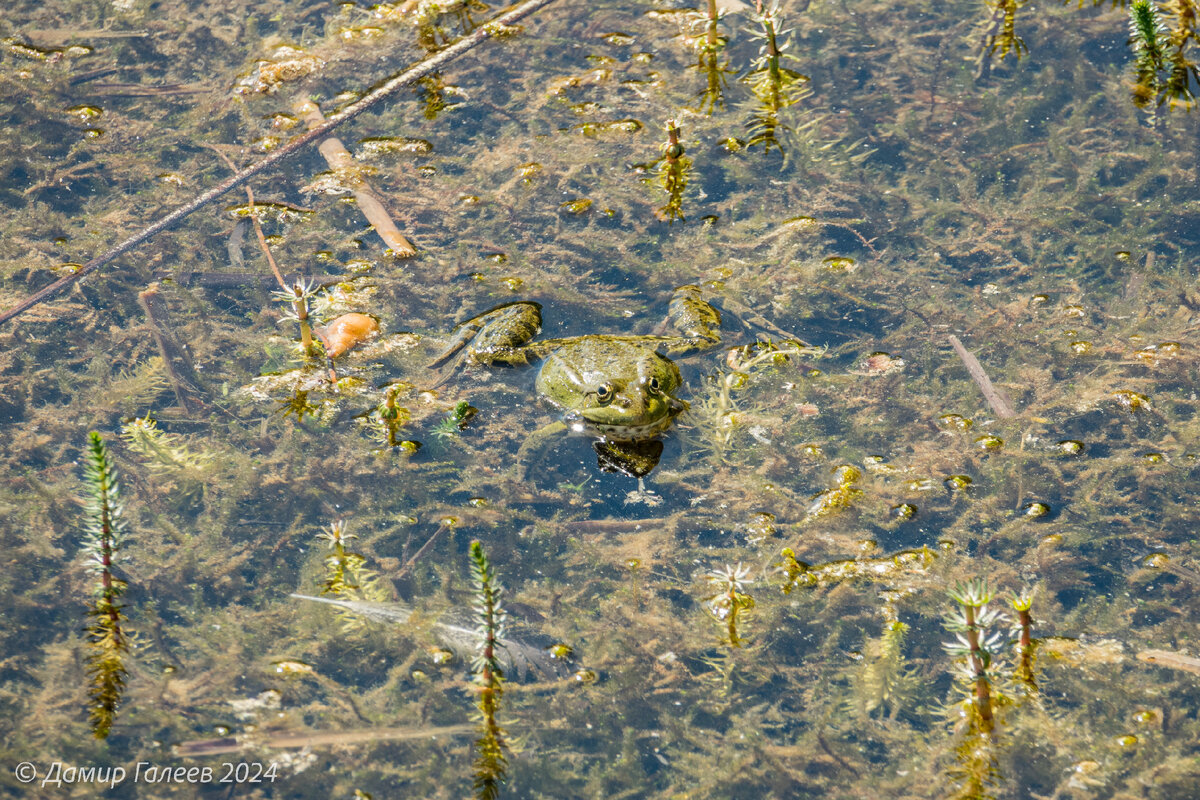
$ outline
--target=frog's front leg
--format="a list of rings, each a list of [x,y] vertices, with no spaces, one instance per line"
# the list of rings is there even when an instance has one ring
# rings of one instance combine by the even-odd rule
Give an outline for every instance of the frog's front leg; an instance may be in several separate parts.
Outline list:
[[[525,480],[532,459],[540,459],[543,455],[551,440],[562,434],[566,433],[569,429],[568,425],[560,419],[546,425],[534,431],[527,436],[518,450],[516,458],[516,471],[518,480]]]
[[[467,356],[475,363],[517,365],[529,363],[530,355],[524,346],[541,330],[541,305],[535,302],[519,301],[494,307],[461,324],[452,334],[452,338],[446,349],[429,364],[428,368],[438,368],[452,359],[465,347]]]

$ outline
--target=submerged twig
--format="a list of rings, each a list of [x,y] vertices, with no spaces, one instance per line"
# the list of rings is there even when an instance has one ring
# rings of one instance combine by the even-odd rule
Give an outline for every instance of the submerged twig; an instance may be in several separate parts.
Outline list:
[[[137,296],[139,304],[145,312],[179,405],[190,415],[196,414],[203,406],[193,363],[185,348],[181,345],[171,329],[166,304],[159,290],[159,285],[155,282]]]
[[[278,734],[262,739],[251,737],[227,737],[183,742],[173,748],[173,755],[177,757],[198,757],[234,753],[262,748],[277,749],[335,746],[391,740],[432,739],[441,736],[453,736],[474,732],[474,726],[465,724],[439,727],[421,727],[373,728],[326,732],[306,731]]]
[[[1141,661],[1158,666],[1168,667],[1200,675],[1200,658],[1185,655],[1171,651],[1155,649],[1147,649],[1137,653],[1136,658]]]
[[[77,270],[52,283],[0,314],[0,326],[45,301],[58,295],[81,279],[184,219],[261,172],[273,167],[317,141],[327,138],[333,130],[409,86],[492,37],[508,33],[514,23],[550,4],[554,0],[528,0],[382,84],[359,100],[326,119],[323,123],[276,150],[261,161],[246,168],[156,221],[138,233],[90,260]]]
[[[358,207],[390,250],[391,255],[398,258],[408,258],[416,255],[416,249],[399,230],[375,192],[365,178],[358,176],[349,187],[352,191]],[[355,165],[354,158],[337,137],[329,137],[318,146],[319,151],[334,172],[352,170]],[[326,120],[316,103],[305,100],[296,104],[295,109],[312,129],[320,125]]]
[[[994,386],[976,357],[965,348],[956,336],[950,335],[948,340],[966,367],[972,378],[976,383],[997,416],[1003,419],[1015,418],[1016,414],[1007,400]]]
[[[429,549],[444,530],[452,527],[452,524],[446,523],[441,523],[429,538],[418,550],[401,568],[398,573],[394,576],[393,580],[398,580],[409,572],[413,566],[425,553]]]
[[[196,287],[208,289],[226,289],[274,286],[279,283],[273,275],[243,271],[229,272],[189,271],[176,273],[169,270],[159,270],[154,273],[155,280],[169,280],[178,285],[186,287]],[[346,275],[329,273],[304,273],[293,272],[282,275],[285,284],[290,286],[299,281],[320,287],[345,281]],[[386,281],[395,280],[390,277],[371,277],[375,281]]]

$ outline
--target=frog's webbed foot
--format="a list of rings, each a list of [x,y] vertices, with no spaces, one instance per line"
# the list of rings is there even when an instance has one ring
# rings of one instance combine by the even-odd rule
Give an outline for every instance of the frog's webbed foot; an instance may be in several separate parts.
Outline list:
[[[568,431],[568,425],[559,419],[529,433],[517,452],[516,461],[517,480],[526,480],[531,458],[540,459],[544,454],[551,440]]]
[[[663,441],[656,439],[634,442],[598,441],[592,443],[597,456],[597,465],[601,471],[618,473],[639,480],[639,492],[645,492],[643,481],[644,477],[650,474],[659,463],[664,448]],[[635,501],[628,498],[638,492],[632,492],[627,495],[626,504],[633,502],[645,502],[649,505],[656,505],[662,501],[656,496],[657,502],[647,499]]]
[[[529,363],[530,355],[523,346],[539,332],[541,325],[541,305],[535,302],[520,301],[500,305],[486,311],[461,324],[453,333],[448,347],[426,366],[432,369],[440,368],[466,348],[466,356],[477,363],[517,365]]]

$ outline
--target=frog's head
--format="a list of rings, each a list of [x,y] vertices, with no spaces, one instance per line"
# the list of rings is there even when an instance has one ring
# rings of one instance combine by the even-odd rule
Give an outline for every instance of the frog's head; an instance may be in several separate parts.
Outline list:
[[[560,351],[549,356],[538,378],[538,393],[564,411],[564,420],[573,431],[614,441],[641,441],[653,438],[668,429],[672,420],[688,405],[674,396],[682,385],[678,367],[667,358],[646,347],[609,347],[599,350]]]

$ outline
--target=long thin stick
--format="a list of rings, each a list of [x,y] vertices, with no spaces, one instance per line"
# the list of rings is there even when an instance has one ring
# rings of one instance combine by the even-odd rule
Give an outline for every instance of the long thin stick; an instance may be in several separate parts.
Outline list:
[[[1,325],[43,302],[59,294],[87,275],[177,223],[259,173],[275,166],[315,142],[324,139],[336,128],[431,73],[495,35],[506,33],[507,27],[550,4],[554,0],[527,0],[458,41],[387,81],[361,99],[328,118],[325,122],[278,149],[261,161],[239,172],[158,220],[140,232],[86,263],[76,271],[47,286],[0,314]]]
[[[442,522],[438,527],[424,544],[402,567],[399,571],[392,579],[397,580],[407,574],[412,567],[420,558],[433,544],[442,532],[446,529],[453,526]]]
[[[1005,419],[1013,418],[1017,415],[1008,402],[993,385],[977,358],[965,348],[956,336],[951,335],[947,338],[998,417]]]
[[[301,731],[271,735],[261,742],[231,737],[183,742],[173,747],[173,755],[180,757],[197,757],[249,751],[259,747],[277,749],[307,747],[336,746],[387,740],[431,739],[441,736],[447,737],[474,732],[475,726],[463,725],[423,728],[375,728],[325,732],[315,731]]]

